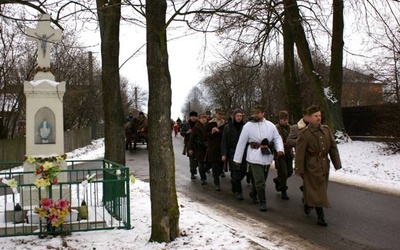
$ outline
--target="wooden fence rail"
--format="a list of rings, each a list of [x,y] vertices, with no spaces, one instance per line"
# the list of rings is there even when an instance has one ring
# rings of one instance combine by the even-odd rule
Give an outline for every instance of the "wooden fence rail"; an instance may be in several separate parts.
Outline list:
[[[90,144],[92,140],[104,137],[104,126],[98,125],[94,127],[88,127],[75,130],[65,131],[64,134],[64,148],[65,152],[69,152],[73,150]],[[25,137],[18,137],[20,138],[4,139],[0,140],[0,162],[8,162],[23,161],[24,157],[26,153],[26,144]]]

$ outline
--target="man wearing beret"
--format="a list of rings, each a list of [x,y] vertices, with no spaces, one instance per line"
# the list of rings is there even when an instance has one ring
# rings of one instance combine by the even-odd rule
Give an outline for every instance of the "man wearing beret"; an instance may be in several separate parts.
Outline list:
[[[252,173],[254,179],[254,183],[258,198],[260,211],[267,212],[265,187],[266,179],[271,164],[273,160],[273,148],[277,151],[278,156],[282,156],[284,153],[284,148],[281,136],[279,134],[274,124],[264,118],[264,107],[260,105],[256,105],[253,109],[253,118],[255,118],[244,125],[238,141],[234,157],[234,163],[239,165],[242,161],[243,155],[247,148],[246,158]]]
[[[329,127],[321,124],[321,112],[319,108],[315,106],[311,106],[308,110],[308,126],[304,129],[300,131],[296,145],[295,168],[295,173],[303,178],[304,213],[309,214],[310,210],[306,208],[310,206],[315,207],[317,215],[317,224],[326,228],[327,224],[324,217],[323,207],[329,208],[330,206],[327,195],[327,189],[329,176],[330,162],[331,161],[336,170],[341,169],[341,163],[337,146],[333,135]]]

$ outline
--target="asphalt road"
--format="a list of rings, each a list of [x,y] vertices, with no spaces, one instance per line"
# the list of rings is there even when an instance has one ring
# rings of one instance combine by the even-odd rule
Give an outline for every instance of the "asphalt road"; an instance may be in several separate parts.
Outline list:
[[[227,216],[234,216],[240,226],[244,223],[255,225],[259,228],[258,237],[275,241],[280,241],[284,245],[286,241],[290,241],[291,245],[296,245],[304,249],[400,249],[400,218],[399,214],[400,204],[400,197],[369,191],[354,187],[331,182],[328,189],[328,194],[333,207],[325,210],[325,216],[329,226],[325,228],[316,225],[316,215],[314,210],[310,215],[305,215],[302,209],[300,186],[302,181],[297,175],[290,178],[288,184],[289,188],[288,193],[290,200],[286,201],[281,199],[279,193],[275,191],[272,179],[277,175],[275,169],[271,168],[267,182],[267,213],[260,212],[257,205],[253,204],[247,194],[250,190],[250,186],[244,181],[242,183],[244,188],[245,200],[239,202],[230,190],[229,173],[221,181],[221,192],[214,191],[212,175],[208,176],[208,185],[201,186],[199,178],[195,180],[190,179],[188,158],[182,154],[183,139],[179,137],[173,137],[176,169],[176,187],[178,192],[190,198],[194,201],[225,212]],[[126,164],[138,179],[149,182],[149,166],[146,145],[139,145],[136,152],[126,152]],[[262,245],[257,245],[256,249],[263,249]]]

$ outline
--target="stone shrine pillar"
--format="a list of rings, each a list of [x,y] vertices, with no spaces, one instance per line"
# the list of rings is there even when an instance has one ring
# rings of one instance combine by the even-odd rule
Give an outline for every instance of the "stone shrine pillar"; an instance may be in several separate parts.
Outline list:
[[[64,155],[63,101],[63,97],[65,93],[65,82],[56,82],[54,76],[50,70],[50,42],[61,40],[61,31],[50,28],[50,15],[44,14],[40,17],[38,29],[27,29],[28,40],[34,40],[39,44],[38,49],[38,60],[37,73],[32,81],[26,81],[24,84],[24,91],[26,98],[26,155],[35,158],[50,158]],[[39,199],[47,196],[46,188],[42,187],[41,190],[42,197],[38,197],[38,189],[35,187],[31,188],[25,187],[21,193],[21,201],[24,206],[37,206]],[[51,186],[52,188],[52,199],[69,198],[70,189],[65,184],[61,191],[59,185],[55,184]],[[37,178],[33,173],[24,175],[24,183],[29,184],[34,183]],[[24,164],[24,171],[36,171],[36,166],[25,161]],[[67,173],[61,173],[57,176],[58,182],[63,182],[67,181]],[[61,170],[68,169],[65,161],[60,164]]]

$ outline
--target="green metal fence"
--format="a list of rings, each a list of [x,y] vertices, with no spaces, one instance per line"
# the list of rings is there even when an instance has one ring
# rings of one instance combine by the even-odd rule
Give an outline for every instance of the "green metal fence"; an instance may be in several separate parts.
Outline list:
[[[39,189],[32,183],[24,183],[24,176],[32,176],[34,172],[26,172],[19,168],[15,168],[0,172],[0,180],[7,180],[14,179],[18,184],[18,193],[14,193],[11,187],[0,181],[0,237],[26,235],[68,234],[73,232],[112,229],[118,228],[123,229],[130,229],[130,211],[129,168],[107,160],[83,160],[81,161],[67,161],[68,169],[61,171],[60,175],[67,175],[66,181],[61,181],[47,189],[43,188]],[[64,222],[58,227],[50,227],[45,219],[40,219],[39,214],[35,212],[35,208],[39,208],[39,200],[44,197],[48,197],[54,200],[65,199],[69,201],[71,209]],[[0,165],[23,166],[23,162],[7,162]],[[21,208],[16,204],[20,204]]]

